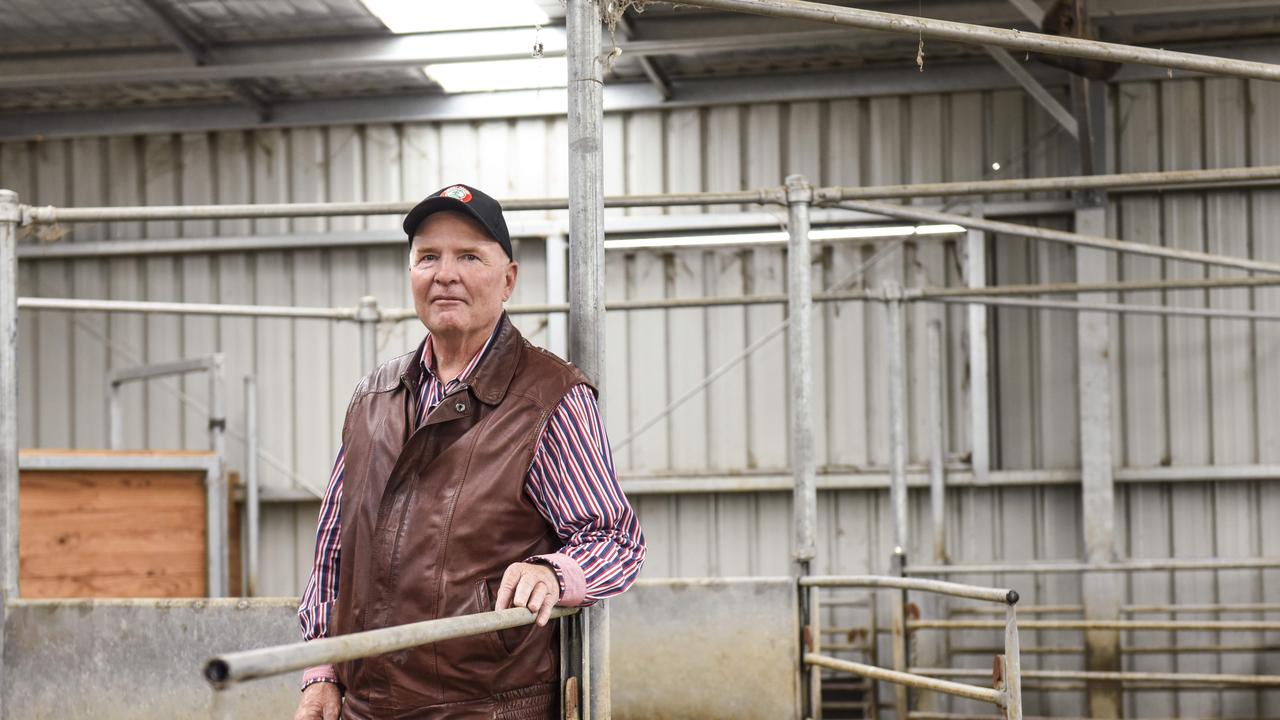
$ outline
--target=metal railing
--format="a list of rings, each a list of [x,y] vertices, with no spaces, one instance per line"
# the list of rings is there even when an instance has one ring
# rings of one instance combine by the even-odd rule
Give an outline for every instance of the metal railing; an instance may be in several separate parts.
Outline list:
[[[1016,607],[1019,597],[1015,590],[913,578],[886,576],[806,576],[799,579],[800,587],[809,589],[807,640],[810,646],[802,658],[809,671],[810,714],[816,720],[822,717],[822,668],[849,673],[871,680],[893,683],[895,687],[894,709],[897,718],[909,718],[909,687],[990,703],[1000,708],[1008,720],[1022,720],[1022,676]],[[912,625],[906,621],[906,591],[915,591],[999,603],[1005,606],[1003,653],[995,656],[992,689],[931,677],[908,667],[907,634]],[[891,631],[893,641],[893,669],[823,655],[820,589],[850,587],[896,590]],[[866,702],[878,710],[878,690],[871,685]],[[877,641],[874,626],[867,639],[867,644],[874,646]]]
[[[220,655],[206,662],[204,676],[215,689],[224,690],[238,683],[278,675],[319,665],[340,663],[450,640],[529,625],[536,621],[536,615],[523,606],[468,615],[430,620],[310,641],[262,648]],[[556,607],[551,614],[552,619],[578,614],[578,608]]]

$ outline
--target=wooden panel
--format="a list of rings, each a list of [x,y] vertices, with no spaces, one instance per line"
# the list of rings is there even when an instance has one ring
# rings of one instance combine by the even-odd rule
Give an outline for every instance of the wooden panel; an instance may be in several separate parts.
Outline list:
[[[20,589],[23,598],[86,597],[198,597],[206,595],[205,489],[203,472],[57,471],[26,471],[20,476]],[[229,520],[231,594],[236,596],[240,590],[239,533],[238,514],[233,507]]]

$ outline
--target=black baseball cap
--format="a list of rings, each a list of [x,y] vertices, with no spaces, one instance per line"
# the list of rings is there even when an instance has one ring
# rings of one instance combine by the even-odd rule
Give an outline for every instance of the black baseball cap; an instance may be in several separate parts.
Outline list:
[[[428,196],[412,209],[406,216],[403,223],[403,228],[411,242],[417,229],[429,215],[444,210],[464,212],[477,220],[503,249],[510,259],[514,259],[511,241],[500,203],[485,193],[473,187],[463,184],[454,184],[445,187]]]

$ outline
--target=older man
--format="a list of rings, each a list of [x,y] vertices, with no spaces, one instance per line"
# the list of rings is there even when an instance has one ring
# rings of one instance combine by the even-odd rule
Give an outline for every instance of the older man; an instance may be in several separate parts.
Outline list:
[[[621,593],[631,585],[643,562],[645,545],[637,519],[618,485],[593,388],[576,368],[526,341],[502,311],[519,275],[500,204],[475,188],[455,184],[429,196],[404,218],[410,244],[410,274],[415,310],[429,332],[416,351],[387,362],[359,383],[346,414],[340,451],[321,507],[314,567],[298,612],[306,639],[524,605],[537,616],[534,626],[451,641],[305,672],[297,720],[333,720],[337,718],[550,718],[559,707],[557,638],[548,616],[555,605],[578,606]]]

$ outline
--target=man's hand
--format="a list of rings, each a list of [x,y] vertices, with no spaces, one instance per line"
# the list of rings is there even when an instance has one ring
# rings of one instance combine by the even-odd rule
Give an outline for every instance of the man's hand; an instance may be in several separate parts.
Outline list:
[[[502,610],[511,607],[526,607],[532,612],[537,614],[536,624],[541,627],[546,625],[553,609],[560,598],[560,588],[554,570],[546,565],[529,563],[515,563],[506,568],[499,588],[495,604],[495,610]]]
[[[336,684],[329,682],[316,682],[306,688],[302,693],[302,698],[293,720],[338,720],[341,708],[341,696]]]

